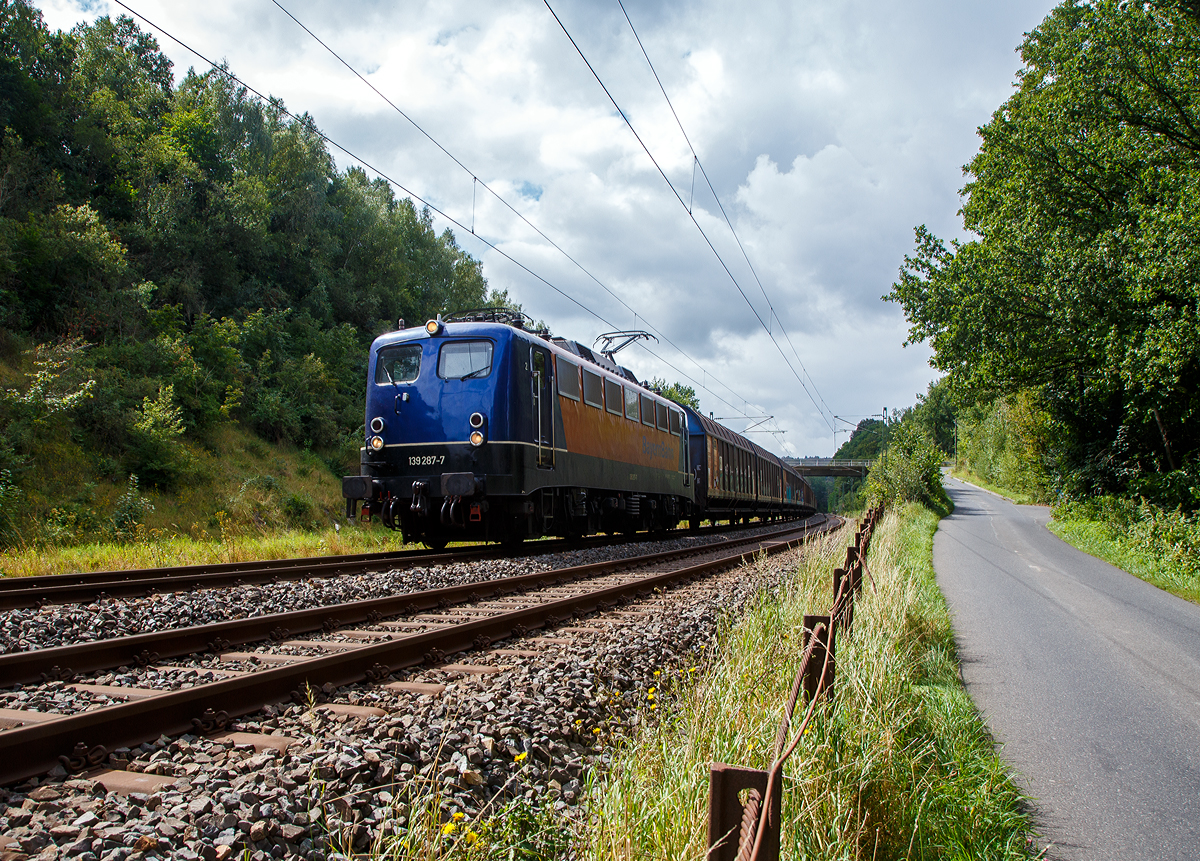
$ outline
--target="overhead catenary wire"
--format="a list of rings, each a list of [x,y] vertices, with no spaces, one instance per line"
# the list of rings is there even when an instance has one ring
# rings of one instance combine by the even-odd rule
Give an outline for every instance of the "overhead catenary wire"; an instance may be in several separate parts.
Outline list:
[[[472,218],[470,232],[475,236],[475,188],[480,186],[625,308],[639,318],[668,344],[696,366],[707,374],[707,369],[623,299],[502,196],[407,113],[398,106],[311,29],[277,0],[272,0],[273,4],[404,119],[460,168],[472,177]],[[727,405],[733,407],[731,403],[718,395],[709,387],[700,383],[693,377],[684,373],[647,347],[642,346],[647,352]],[[712,379],[736,398],[737,392],[713,374]]]
[[[628,13],[623,4],[623,0],[617,0],[620,8],[678,126],[693,156],[692,187],[688,210],[690,215],[694,198],[695,173],[698,168],[745,260],[746,264],[758,285],[774,319],[778,322],[788,344],[826,412],[832,415],[832,409],[828,406],[798,353],[762,282],[757,273],[742,242],[711,181],[696,150],[689,137],[657,71]]]
[[[684,200],[611,92],[561,19],[547,0],[542,0],[613,106],[685,211],[752,312],[821,416],[824,423],[832,430],[833,425],[801,376],[795,369],[767,324],[697,219]]]
[[[357,162],[464,232],[473,232],[464,224],[354,152],[322,132],[311,120],[298,116],[285,108],[281,102],[264,94],[241,79],[223,65],[219,64],[120,0],[113,0],[114,4],[157,31],[208,65],[217,72],[255,96],[259,100],[293,120],[306,126],[323,141]],[[476,239],[501,256],[590,315],[611,328],[620,327],[566,292],[482,236],[474,234]],[[651,355],[683,377],[710,392],[718,401],[745,415],[743,410],[707,387],[666,359],[647,349]]]

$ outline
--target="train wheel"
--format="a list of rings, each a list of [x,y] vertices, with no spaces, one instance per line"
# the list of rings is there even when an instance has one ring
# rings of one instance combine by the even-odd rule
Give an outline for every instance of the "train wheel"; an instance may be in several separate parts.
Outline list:
[[[440,537],[433,538],[427,537],[421,540],[426,547],[436,552],[440,552],[446,548],[448,541],[447,539]]]

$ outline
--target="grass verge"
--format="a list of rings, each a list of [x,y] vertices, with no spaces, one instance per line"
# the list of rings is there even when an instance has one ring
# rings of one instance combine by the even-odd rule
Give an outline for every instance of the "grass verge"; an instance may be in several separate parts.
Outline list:
[[[200,539],[168,534],[156,529],[139,529],[132,540],[125,542],[98,541],[67,547],[28,547],[0,553],[0,576],[15,577],[95,571],[118,570],[309,557],[411,549],[419,545],[403,543],[399,533],[380,527],[349,527],[339,530],[279,530],[257,535],[230,535],[217,539]]]
[[[844,859],[1014,859],[1030,857],[1031,827],[1022,796],[993,750],[992,742],[959,679],[956,652],[946,604],[934,582],[930,551],[938,517],[925,509],[912,505],[886,515],[877,532],[868,558],[875,585],[867,584],[856,610],[854,632],[839,639],[836,696],[817,710],[816,718],[785,768],[782,853],[785,858]],[[709,762],[718,761],[766,769],[788,688],[800,658],[803,614],[826,611],[831,602],[831,571],[844,552],[845,532],[816,545],[781,594],[765,596],[723,635],[720,656],[696,686],[682,695],[673,714],[640,734],[616,754],[610,770],[589,789],[593,807],[581,856],[593,859],[700,859],[705,856]]]
[[[1200,604],[1200,581],[1172,564],[1165,554],[1156,554],[1142,547],[1131,547],[1118,536],[1110,524],[1095,520],[1054,518],[1047,524],[1050,531],[1078,549],[1107,562],[1157,587],[1186,600]]]

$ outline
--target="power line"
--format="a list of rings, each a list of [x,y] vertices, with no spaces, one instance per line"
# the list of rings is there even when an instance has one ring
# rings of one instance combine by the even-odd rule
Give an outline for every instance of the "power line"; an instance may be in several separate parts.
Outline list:
[[[690,207],[684,201],[623,110],[588,59],[561,19],[547,0],[543,0],[544,4],[556,21],[612,104],[683,208],[760,324],[803,389],[825,422],[832,430],[833,426],[801,377],[795,370],[770,328],[749,299],[744,290],[696,218]]]
[[[483,188],[625,308],[641,319],[668,344],[708,375],[708,370],[649,321],[647,317],[638,312],[574,257],[559,245],[483,180],[456,156],[375,86],[337,52],[277,0],[271,1],[298,26],[365,85],[369,88],[460,168],[472,177],[473,199],[471,233],[475,236],[474,211],[474,189],[477,184]],[[666,361],[643,345],[643,349],[686,378],[728,405],[733,406],[707,387]],[[737,392],[713,374],[713,380],[737,397]]]
[[[622,0],[618,0],[619,5],[651,71],[693,156],[694,163],[693,178],[694,183],[695,167],[698,167],[715,200],[721,213],[765,299],[775,320],[779,322],[782,331],[803,372],[808,379],[826,411],[832,416],[832,410],[828,406],[794,346],[782,320],[774,308],[762,282],[749,258],[745,248],[721,202],[720,198],[707,173],[677,113],[661,79],[642,42],[624,5]]]
[[[245,82],[222,65],[215,62],[120,0],[111,1],[143,22],[161,33],[208,65],[214,70],[252,94],[260,101],[308,128],[322,140],[354,160],[463,231],[472,232],[476,239],[595,318],[611,328],[617,328],[616,324],[604,317],[547,280],[485,238],[468,230],[466,226],[441,209],[333,139],[317,128],[314,123],[298,116],[288,110],[277,100],[273,100]],[[662,357],[647,349],[648,353],[685,378],[709,392],[716,399],[745,416],[745,412]]]

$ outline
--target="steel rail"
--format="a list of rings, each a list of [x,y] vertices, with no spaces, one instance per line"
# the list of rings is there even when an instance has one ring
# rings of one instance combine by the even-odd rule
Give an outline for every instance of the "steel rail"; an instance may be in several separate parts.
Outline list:
[[[767,534],[737,537],[726,542],[660,552],[525,575],[512,576],[434,589],[201,625],[0,655],[0,687],[69,678],[75,674],[142,665],[190,654],[225,651],[230,647],[371,622],[384,617],[413,613],[538,587],[557,582],[590,578],[621,569],[636,568],[697,554],[734,548],[810,528],[805,524],[795,524]]]
[[[728,526],[712,526],[696,531],[683,531],[677,536],[670,532],[529,542],[516,548],[499,545],[477,545],[445,551],[408,550],[316,557],[241,562],[21,577],[0,577],[0,610],[27,609],[49,604],[81,603],[103,597],[118,598],[142,597],[149,594],[303,579],[361,574],[391,563],[403,563],[409,566],[434,565],[493,558],[514,558],[588,547],[612,546],[670,537],[722,534],[733,529]]]
[[[445,628],[366,645],[349,651],[307,659],[293,664],[0,732],[0,786],[41,774],[63,761],[78,771],[104,761],[110,748],[131,747],[162,735],[222,728],[227,718],[253,713],[267,704],[289,700],[307,686],[342,686],[367,680],[384,681],[393,671],[426,663],[437,664],[448,655],[490,645],[511,636],[612,607],[624,601],[735,565],[749,554],[742,552],[664,573],[654,573],[640,579]],[[826,519],[823,530],[804,530],[804,534],[785,542],[761,538],[761,546],[751,552],[772,555],[801,545],[812,533],[835,528],[840,524]]]

